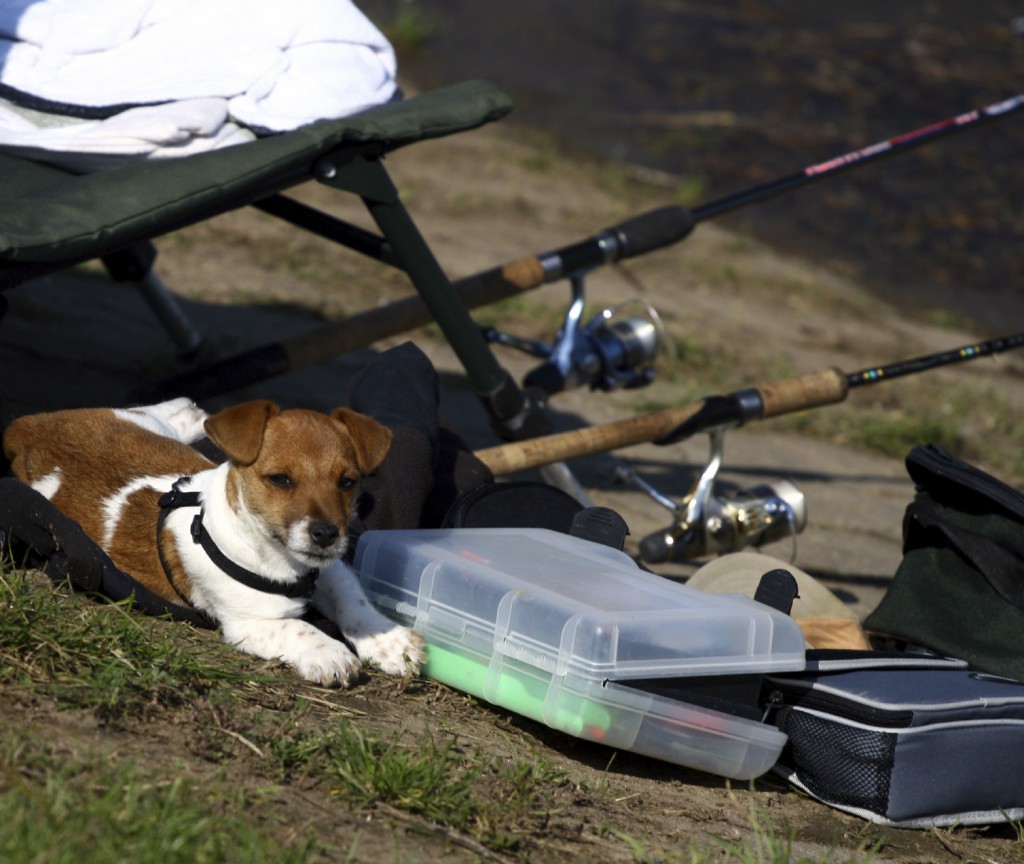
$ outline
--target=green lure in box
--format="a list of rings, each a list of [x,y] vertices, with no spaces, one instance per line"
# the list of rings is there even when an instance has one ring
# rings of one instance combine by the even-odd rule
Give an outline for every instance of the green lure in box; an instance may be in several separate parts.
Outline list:
[[[428,644],[427,659],[423,672],[426,676],[538,722],[545,723],[545,699],[549,691],[548,683],[528,674],[505,671],[491,677],[495,680],[494,687],[488,687],[489,667],[477,660],[441,647],[436,644]],[[612,725],[609,711],[598,703],[582,699],[574,711],[559,707],[551,724],[553,728],[578,736],[603,737]]]

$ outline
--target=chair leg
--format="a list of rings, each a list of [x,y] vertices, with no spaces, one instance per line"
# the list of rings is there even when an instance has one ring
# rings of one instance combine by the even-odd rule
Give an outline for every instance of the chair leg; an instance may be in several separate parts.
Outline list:
[[[516,439],[534,436],[548,430],[549,421],[542,405],[527,396],[501,366],[404,206],[395,187],[378,158],[347,152],[323,158],[315,167],[315,177],[323,184],[359,195],[385,238],[397,263],[406,273],[460,361],[478,396],[488,412],[495,430],[503,437]]]
[[[189,319],[178,302],[155,273],[151,269],[142,278],[135,281],[144,298],[176,346],[180,356],[187,358],[197,353],[203,342],[202,336]]]
[[[203,340],[200,333],[188,318],[181,306],[153,270],[152,266],[157,252],[151,243],[143,242],[123,250],[105,255],[102,260],[112,278],[118,281],[135,282],[144,299],[175,345],[181,357],[189,357],[195,354],[202,345]]]

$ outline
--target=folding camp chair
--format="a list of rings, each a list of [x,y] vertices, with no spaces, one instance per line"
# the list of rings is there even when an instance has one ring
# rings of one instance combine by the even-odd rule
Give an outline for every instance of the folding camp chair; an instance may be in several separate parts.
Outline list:
[[[497,429],[512,437],[527,424],[523,418],[536,413],[510,376],[502,369],[408,213],[383,165],[381,156],[402,146],[474,128],[503,117],[512,107],[508,97],[488,82],[464,82],[338,120],[323,121],[254,142],[178,159],[132,163],[108,172],[79,175],[8,153],[0,155],[0,290],[87,260],[101,259],[114,278],[135,280],[183,352],[195,349],[198,337],[150,269],[155,255],[150,239],[249,204],[405,271],[459,359]],[[310,179],[361,197],[380,230],[380,236],[348,224],[279,194]]]

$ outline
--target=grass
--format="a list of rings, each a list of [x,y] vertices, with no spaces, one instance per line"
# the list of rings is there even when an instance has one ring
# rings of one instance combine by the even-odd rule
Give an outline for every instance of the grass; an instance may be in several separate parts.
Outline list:
[[[781,830],[756,801],[752,783],[748,819],[750,830],[736,841],[710,835],[681,849],[666,848],[615,829],[605,829],[629,848],[637,864],[724,864],[835,864],[869,864],[882,849],[881,841],[869,842],[855,849],[840,850],[835,843],[816,857],[795,857],[793,830]]]
[[[943,447],[967,461],[976,464],[1012,485],[1024,485],[1024,457],[1019,446],[1019,433],[1016,421],[1017,412],[994,387],[967,383],[947,384],[923,380],[913,383],[903,381],[888,386],[901,389],[899,395],[889,394],[884,401],[867,402],[855,393],[843,406],[832,406],[776,419],[771,422],[803,434],[901,459],[917,444],[933,443]]]
[[[350,724],[341,724],[317,733],[272,741],[270,750],[283,778],[298,777],[327,784],[331,796],[363,809],[382,804],[421,816],[431,822],[464,833],[492,850],[516,850],[544,820],[552,806],[545,791],[565,783],[565,774],[537,759],[502,761],[475,749],[464,749],[456,736],[450,735],[439,741],[430,731],[409,742],[400,738],[385,739],[366,735]]]
[[[302,862],[374,859],[358,813],[374,814],[374,823],[410,820],[414,831],[385,839],[410,860],[429,859],[438,846],[458,846],[483,859],[555,860],[582,837],[629,852],[638,860],[754,863],[744,851],[708,851],[696,840],[665,858],[617,824],[626,812],[599,827],[576,821],[575,802],[611,801],[605,777],[590,789],[539,753],[517,750],[499,756],[468,740],[450,719],[440,721],[448,731],[389,731],[353,720],[351,711],[314,714],[315,706],[337,704],[286,678],[275,679],[250,659],[185,626],[137,615],[123,605],[92,603],[50,584],[41,574],[16,570],[8,561],[0,569],[0,688],[6,708],[0,708],[0,848],[2,861],[92,864],[129,860],[143,862]],[[51,716],[52,727],[10,721],[22,705],[35,705],[31,717]],[[288,800],[299,801],[298,811],[282,809]],[[157,743],[170,736],[180,741],[162,748]]]
[[[125,603],[96,605],[72,603],[45,584],[33,589],[26,572],[7,567],[0,570],[0,602],[5,610],[0,620],[0,682],[28,686],[52,699],[62,707],[91,708],[106,721],[176,706],[210,695],[218,683],[240,680],[241,674],[222,662],[230,649],[219,644],[199,648],[182,638],[184,627],[133,614]]]
[[[0,860],[7,862],[45,862],[49,864],[120,864],[125,861],[194,864],[221,862],[276,862],[294,864],[311,860],[316,846],[309,836],[290,843],[281,843],[258,823],[273,817],[272,804],[258,792],[241,791],[222,782],[203,782],[172,776],[154,778],[150,768],[139,768],[132,761],[110,767],[94,764],[66,765],[25,749],[5,752],[0,772]]]
[[[436,24],[427,13],[412,0],[399,0],[390,18],[381,23],[382,30],[392,44],[399,57],[406,57],[411,54],[422,50],[436,30]]]
[[[835,845],[816,858],[802,857],[794,861],[793,836],[791,832],[781,833],[761,808],[757,806],[755,799],[751,797],[749,820],[752,830],[749,835],[733,843],[720,838],[710,838],[711,846],[721,849],[729,861],[734,861],[740,864],[825,864],[835,860],[840,853],[848,864],[868,864],[880,850],[882,844],[876,843],[866,849],[847,850],[841,854]]]
[[[361,808],[380,802],[421,815],[441,824],[464,827],[470,823],[475,809],[471,794],[471,787],[482,769],[461,755],[452,742],[438,745],[429,734],[410,746],[399,740],[382,740],[366,736],[347,722],[323,732],[273,740],[269,751],[285,776],[293,776],[296,772],[307,777],[312,774],[329,784],[331,796],[343,798]]]

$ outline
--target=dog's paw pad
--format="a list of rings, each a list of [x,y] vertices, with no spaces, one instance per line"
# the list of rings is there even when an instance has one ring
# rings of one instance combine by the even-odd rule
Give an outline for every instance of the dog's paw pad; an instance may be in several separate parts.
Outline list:
[[[326,687],[350,687],[360,678],[361,662],[349,649],[339,642],[332,645],[322,645],[309,651],[293,664],[299,675],[310,682]]]
[[[356,643],[357,650],[361,658],[377,666],[385,673],[395,675],[404,675],[418,672],[426,660],[425,641],[422,636],[409,628],[395,627],[387,631],[363,638]]]

